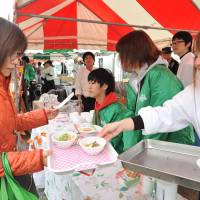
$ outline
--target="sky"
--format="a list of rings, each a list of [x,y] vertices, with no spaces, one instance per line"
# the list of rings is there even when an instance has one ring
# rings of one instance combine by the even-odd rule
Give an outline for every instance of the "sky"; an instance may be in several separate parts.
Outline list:
[[[13,19],[13,9],[15,0],[5,0],[7,1],[3,0],[0,0],[0,17],[2,17],[6,19],[9,19],[11,22]]]

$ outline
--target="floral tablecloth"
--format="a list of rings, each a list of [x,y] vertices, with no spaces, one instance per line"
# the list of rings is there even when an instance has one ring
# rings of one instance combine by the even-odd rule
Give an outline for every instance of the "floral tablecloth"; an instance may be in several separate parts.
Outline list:
[[[37,187],[45,187],[45,192],[49,200],[115,200],[143,200],[147,199],[149,200],[153,199],[151,196],[154,191],[154,180],[148,177],[141,174],[135,173],[128,170],[124,170],[119,160],[116,163],[97,169],[93,175],[88,174],[88,171],[85,175],[79,172],[75,172],[70,174],[62,175],[58,175],[50,171],[46,167],[43,172],[35,173],[34,177]],[[40,138],[40,144],[35,147],[37,148],[45,148],[46,146],[45,136],[40,134],[46,132],[51,132],[63,126],[69,126],[73,130],[73,126],[65,120],[63,116],[59,116],[61,120],[56,119],[56,120],[51,121],[49,125],[37,128],[32,131],[32,139],[36,138],[38,141],[38,135]],[[177,199],[183,200],[183,198],[178,195]]]
[[[123,169],[119,161],[112,165],[101,169],[97,169],[93,175],[91,176],[84,175],[78,172],[72,174],[66,175],[57,175],[53,173],[48,170],[45,170],[45,192],[49,200],[59,200],[63,199],[68,200],[72,199],[75,200],[82,200],[87,198],[87,197],[93,200],[115,200],[119,199],[122,200],[143,199],[140,197],[149,195],[143,195],[143,192],[148,192],[143,189],[141,182],[142,177],[138,174],[132,173]]]

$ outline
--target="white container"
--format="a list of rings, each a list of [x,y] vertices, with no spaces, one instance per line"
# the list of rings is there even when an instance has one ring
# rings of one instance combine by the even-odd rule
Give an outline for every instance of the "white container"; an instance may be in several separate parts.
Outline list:
[[[106,140],[104,138],[92,136],[90,137],[86,137],[82,139],[79,140],[79,144],[80,146],[83,150],[85,152],[89,155],[98,155],[104,148],[106,144]],[[89,144],[95,143],[93,142],[95,142],[99,145],[95,147],[86,146]]]
[[[143,195],[147,195],[151,196],[153,192],[155,179],[154,178],[143,175],[142,182],[143,187],[142,188],[142,193]]]
[[[90,113],[88,112],[81,112],[81,116],[84,120],[84,121],[88,123],[92,123],[92,119]]]
[[[74,143],[77,137],[77,134],[74,132],[68,131],[63,132],[57,133],[52,135],[52,141],[57,147],[62,148],[67,148],[71,147]],[[67,133],[70,137],[71,135],[71,139],[63,141],[59,141],[58,138],[64,134]]]
[[[69,117],[71,122],[75,124],[78,124],[83,122],[83,120],[81,116],[80,116],[78,112],[71,112],[73,113],[69,113]]]
[[[157,184],[156,189],[156,200],[176,200],[177,196],[177,184],[165,181],[158,179],[156,181]]]

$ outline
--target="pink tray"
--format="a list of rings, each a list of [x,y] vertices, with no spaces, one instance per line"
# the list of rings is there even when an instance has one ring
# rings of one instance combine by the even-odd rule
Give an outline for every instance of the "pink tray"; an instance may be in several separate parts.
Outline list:
[[[59,148],[55,145],[49,140],[49,148],[53,150],[53,152],[52,156],[49,156],[47,162],[48,168],[49,170],[59,174],[67,173],[75,171],[78,171],[92,169],[105,165],[114,163],[117,159],[118,155],[117,153],[110,143],[107,144],[105,148],[100,154],[95,156],[91,156],[87,154],[83,151],[79,145],[74,145],[71,147],[67,149],[63,149]]]

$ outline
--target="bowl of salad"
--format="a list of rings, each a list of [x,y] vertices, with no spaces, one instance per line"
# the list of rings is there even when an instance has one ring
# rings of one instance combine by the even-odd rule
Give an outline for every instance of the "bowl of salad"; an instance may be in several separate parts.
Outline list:
[[[77,137],[77,134],[75,132],[71,131],[67,131],[63,133],[56,133],[52,135],[52,141],[57,147],[62,148],[67,148],[71,147],[74,143]]]

